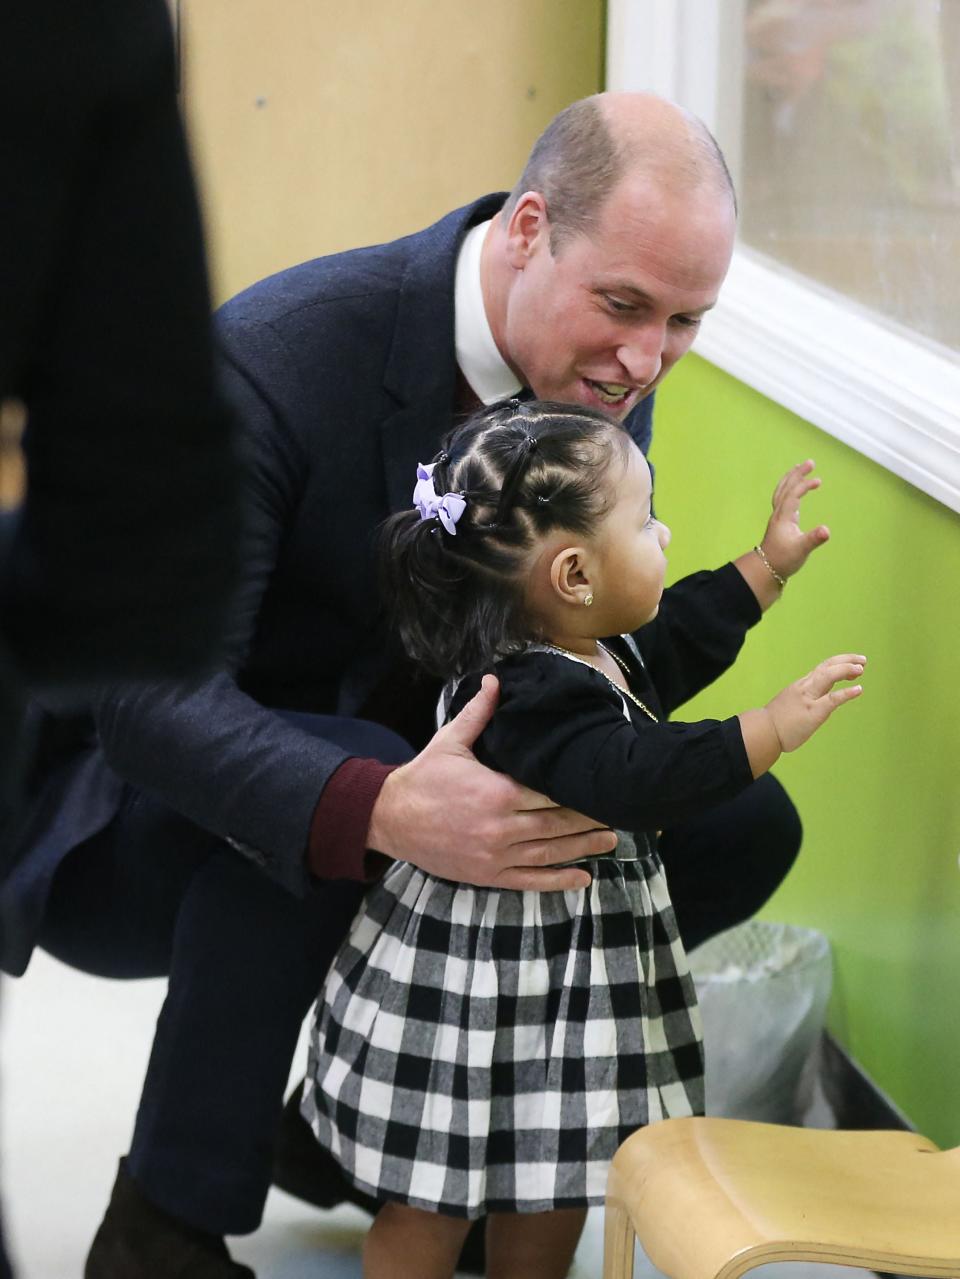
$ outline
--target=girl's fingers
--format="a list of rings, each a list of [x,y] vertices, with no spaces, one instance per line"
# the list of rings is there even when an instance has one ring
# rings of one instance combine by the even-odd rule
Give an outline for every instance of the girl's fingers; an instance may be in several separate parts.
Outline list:
[[[775,515],[781,513],[781,508],[789,506],[789,515],[796,520],[799,512],[799,504],[807,493],[820,487],[822,482],[820,478],[809,475],[809,465],[805,463],[794,468],[783,477],[775,489],[772,502]]]
[[[818,489],[822,483],[821,477],[808,477],[794,487],[798,501],[809,492]]]
[[[793,507],[793,514],[798,514],[799,506],[803,498],[807,493],[820,487],[822,482],[820,477],[800,478],[786,485],[774,501],[775,508],[789,504]]]
[[[780,491],[787,485],[796,479],[809,475],[814,468],[814,463],[812,459],[808,459],[795,465],[781,478],[776,487],[775,494]]]
[[[866,658],[856,654],[847,654],[828,659],[818,665],[809,677],[809,688],[814,697],[819,698],[828,693],[834,684],[841,680],[856,679],[862,674],[866,663]]]
[[[863,691],[862,686],[858,685],[854,685],[845,688],[832,690],[828,696],[829,703],[832,709],[860,696]]]

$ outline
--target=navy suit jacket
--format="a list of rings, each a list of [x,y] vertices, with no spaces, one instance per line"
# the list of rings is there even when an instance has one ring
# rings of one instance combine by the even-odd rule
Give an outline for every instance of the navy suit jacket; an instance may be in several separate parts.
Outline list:
[[[242,584],[235,601],[228,668],[194,686],[159,684],[109,690],[93,709],[99,760],[109,777],[157,794],[178,811],[239,849],[290,890],[303,893],[310,882],[304,859],[311,819],[323,786],[348,754],[285,723],[268,707],[350,715],[364,712],[384,671],[385,645],[376,586],[374,532],[387,514],[410,506],[417,462],[431,458],[455,414],[454,277],[458,249],[467,228],[494,215],[505,197],[494,194],[456,211],[424,231],[384,245],[355,250],[299,265],[250,287],[222,308],[218,319],[227,390],[243,424],[249,497]],[[73,815],[75,844],[117,799],[116,791],[97,807],[90,776]],[[627,423],[644,451],[650,442],[651,404],[645,400]],[[30,883],[63,852],[47,841],[45,854],[28,854],[24,876]],[[31,921],[18,928],[20,963],[29,952]]]

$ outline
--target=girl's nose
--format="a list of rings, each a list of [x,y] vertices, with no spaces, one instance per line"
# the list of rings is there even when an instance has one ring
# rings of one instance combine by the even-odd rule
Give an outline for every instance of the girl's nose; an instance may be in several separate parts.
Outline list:
[[[666,550],[671,541],[672,535],[670,529],[662,522],[658,520],[658,532],[659,542],[662,550]]]

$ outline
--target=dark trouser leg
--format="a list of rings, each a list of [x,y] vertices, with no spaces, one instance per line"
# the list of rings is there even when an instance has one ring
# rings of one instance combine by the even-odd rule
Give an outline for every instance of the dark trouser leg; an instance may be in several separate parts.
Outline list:
[[[168,996],[161,1013],[128,1162],[131,1175],[151,1200],[175,1215],[217,1234],[246,1232],[258,1226],[270,1178],[274,1138],[297,1034],[362,897],[357,884],[325,884],[311,901],[300,902],[227,854],[220,854],[195,877],[178,916]],[[184,1167],[195,1170],[195,1184],[185,1183]]]
[[[778,781],[767,773],[734,799],[664,831],[659,843],[681,934],[688,951],[710,937],[751,917],[769,898],[788,873],[800,849],[802,829],[796,808]]]
[[[290,1064],[300,1027],[359,903],[361,886],[343,881],[321,882],[302,900],[284,891],[227,846],[147,796],[136,795],[108,829],[75,851],[58,873],[41,944],[67,963],[106,975],[134,977],[169,973],[168,994],[159,1019],[128,1162],[128,1170],[143,1193],[158,1207],[211,1234],[242,1233],[258,1226],[270,1176],[274,1140]],[[374,732],[365,754],[390,756],[389,737]],[[394,758],[410,751],[395,738]],[[332,738],[335,730],[326,723],[316,730]]]

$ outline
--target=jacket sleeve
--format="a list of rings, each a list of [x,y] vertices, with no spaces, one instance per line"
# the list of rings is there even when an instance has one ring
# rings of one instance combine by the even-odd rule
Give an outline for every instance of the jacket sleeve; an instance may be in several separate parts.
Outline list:
[[[492,722],[482,735],[479,752],[484,762],[562,804],[618,829],[657,829],[704,810],[738,793],[753,781],[737,719],[680,724],[644,722],[641,727],[625,717],[621,700],[601,674],[551,654],[529,654],[502,664],[500,701]],[[457,701],[470,694],[471,686],[461,688]]]
[[[680,580],[665,590],[657,617],[633,635],[665,711],[670,713],[711,683],[732,665],[741,649],[748,630],[763,616],[758,602],[739,571],[732,563],[713,571],[701,571]]]
[[[103,687],[95,706],[95,724],[107,761],[125,780],[155,794],[191,820],[227,840],[290,890],[301,894],[309,884],[305,859],[313,814],[324,786],[349,753],[298,729],[245,693],[235,679],[249,649],[261,603],[276,561],[279,540],[299,497],[305,461],[268,400],[235,364],[225,372],[231,398],[245,427],[245,474],[247,481],[241,581],[232,601],[225,667],[202,681],[128,684]]]

